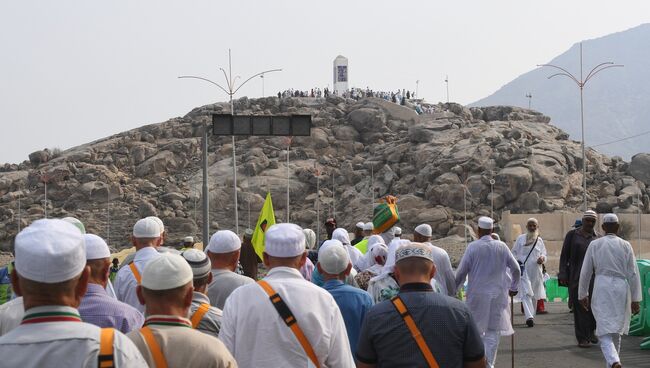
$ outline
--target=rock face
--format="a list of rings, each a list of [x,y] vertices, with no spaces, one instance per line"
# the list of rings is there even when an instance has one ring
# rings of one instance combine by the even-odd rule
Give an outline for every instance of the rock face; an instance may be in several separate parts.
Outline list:
[[[430,223],[437,238],[464,245],[464,214],[473,224],[478,216],[493,214],[498,219],[502,210],[515,212],[549,212],[580,208],[582,201],[580,144],[567,140],[566,134],[548,123],[548,118],[534,111],[508,107],[466,108],[457,104],[430,105],[433,114],[419,115],[411,107],[371,98],[357,101],[334,97],[326,99],[269,97],[261,99],[240,99],[234,102],[238,114],[311,114],[313,119],[312,137],[294,137],[289,154],[290,221],[315,230],[318,207],[321,221],[335,215],[340,225],[350,229],[357,221],[370,221],[373,201],[387,194],[397,195],[405,235],[419,223]],[[200,139],[202,130],[211,120],[211,113],[229,111],[228,103],[218,103],[194,109],[184,117],[145,126],[55,154],[46,150],[35,152],[23,163],[0,166],[0,248],[7,248],[17,231],[47,213],[48,217],[76,216],[84,222],[88,231],[109,238],[109,244],[115,248],[129,245],[128,238],[133,224],[141,216],[157,215],[162,218],[168,230],[170,246],[189,234],[199,239],[201,224],[201,164]],[[271,190],[277,221],[286,221],[287,139],[282,137],[237,137],[236,142],[238,173],[237,189],[240,231],[256,222],[267,191]],[[637,205],[647,210],[650,179],[650,155],[640,153],[629,163],[588,150],[587,154],[588,198],[591,207],[609,211],[636,211]],[[231,137],[212,137],[209,150],[210,221],[212,233],[218,227],[232,229],[234,225]]]

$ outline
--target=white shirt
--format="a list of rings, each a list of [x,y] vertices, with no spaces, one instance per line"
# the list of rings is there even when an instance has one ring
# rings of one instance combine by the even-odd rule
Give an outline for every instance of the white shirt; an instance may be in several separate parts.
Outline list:
[[[80,367],[97,368],[98,362],[100,328],[94,325],[82,322],[41,322],[43,323],[23,324],[0,338],[0,366],[5,367],[35,368],[46,367]],[[121,332],[115,330],[113,349],[116,367],[147,367],[146,362],[134,344]],[[77,309],[61,306],[44,306],[29,309],[24,315],[28,316],[35,313],[72,313],[78,315]]]
[[[436,286],[440,289],[440,293],[450,296],[454,296],[456,292],[455,276],[453,270],[448,253],[443,249],[427,242],[426,244],[431,248],[433,258],[436,269],[436,273],[434,277]]]
[[[10,331],[19,326],[24,315],[23,297],[18,297],[0,306],[0,337],[6,334]]]
[[[219,336],[241,367],[291,367],[302,368],[307,367],[309,359],[293,333],[280,317],[265,291],[258,284],[248,284],[240,287],[233,292],[227,300],[223,312],[222,326]],[[300,327],[311,344],[322,367],[355,367],[344,322],[339,309],[332,296],[325,290],[305,280],[296,269],[285,267],[275,267],[269,271],[268,275],[264,278],[281,297],[292,311]]]
[[[125,265],[117,273],[114,286],[117,299],[136,308],[143,314],[146,308],[139,301],[137,297],[136,290],[138,284],[129,266]],[[133,261],[141,276],[145,267],[149,261],[160,256],[160,253],[153,247],[146,247],[136,251]]]
[[[513,291],[517,290],[520,277],[520,267],[505,243],[493,239],[488,234],[469,244],[462,258],[456,273],[456,286],[458,287],[464,283],[466,277],[468,277],[467,296],[467,304],[475,321],[480,333],[484,333],[489,330],[498,331],[503,335],[509,335],[514,333],[510,324],[507,287]],[[512,278],[508,277],[507,270],[509,268]]]
[[[586,252],[580,276],[578,298],[583,299],[589,295],[589,285],[592,276],[595,272],[594,290],[591,299],[591,307],[596,323],[596,335],[600,336],[610,333],[626,334],[628,332],[631,312],[630,301],[640,302],[642,298],[641,284],[635,257],[630,243],[613,234],[609,234],[591,242]]]
[[[533,297],[535,299],[546,299],[546,294],[544,284],[543,270],[542,265],[536,262],[541,257],[545,262],[547,254],[543,239],[539,237],[533,250],[534,239],[529,245],[525,245],[527,237],[525,234],[518,236],[512,250],[513,255],[517,261],[523,263],[525,260],[524,273],[522,279],[519,285],[519,294],[516,296],[521,299],[524,295]],[[528,257],[527,262],[525,257]]]

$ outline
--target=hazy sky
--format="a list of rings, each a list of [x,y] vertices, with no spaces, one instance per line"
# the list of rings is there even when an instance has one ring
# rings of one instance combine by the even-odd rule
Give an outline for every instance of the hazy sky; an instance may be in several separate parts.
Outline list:
[[[283,89],[332,85],[332,61],[339,53],[349,58],[350,85],[378,90],[415,89],[415,81],[420,79],[420,96],[431,102],[445,100],[444,75],[449,74],[451,100],[465,104],[488,95],[512,79],[567,50],[574,42],[624,30],[650,21],[650,2],[646,1],[470,1],[363,1],[359,0],[297,1],[165,1],[159,0],[113,1],[18,1],[0,0],[0,162],[22,162],[30,152],[47,147],[67,148],[139,126],[186,114],[194,107],[227,99],[226,94],[205,82],[176,79],[183,74],[201,75],[222,83],[219,66],[227,67],[227,49],[233,48],[233,74],[245,78],[264,69],[281,68],[285,71],[267,76],[264,88],[267,96]],[[262,81],[256,78],[240,90],[239,96],[261,97]]]

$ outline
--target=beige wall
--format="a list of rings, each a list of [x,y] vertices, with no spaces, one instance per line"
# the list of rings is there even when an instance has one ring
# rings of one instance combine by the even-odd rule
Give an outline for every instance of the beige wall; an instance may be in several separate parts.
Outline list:
[[[536,218],[539,222],[540,226],[540,235],[544,240],[548,255],[548,259],[546,265],[548,273],[552,276],[556,276],[558,269],[559,258],[565,234],[571,229],[576,219],[581,218],[581,213],[572,213],[568,212],[540,214],[511,214],[508,210],[502,214],[501,223],[504,237],[503,241],[512,247],[517,236],[523,233],[525,230],[526,221],[532,217]],[[631,243],[637,258],[650,259],[650,214],[645,214],[640,215],[641,225],[641,257],[639,257],[639,238],[638,229],[639,215],[635,214],[617,214],[620,220],[630,223],[634,229],[627,239]],[[603,216],[599,214],[599,221],[596,229],[600,230],[600,220]]]

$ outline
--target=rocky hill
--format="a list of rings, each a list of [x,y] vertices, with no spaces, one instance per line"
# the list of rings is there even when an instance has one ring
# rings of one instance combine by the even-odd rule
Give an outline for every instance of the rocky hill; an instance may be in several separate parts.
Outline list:
[[[335,214],[340,226],[351,228],[357,221],[371,219],[373,184],[376,198],[390,193],[398,196],[402,225],[408,235],[416,224],[424,222],[432,224],[437,238],[464,234],[463,222],[466,196],[468,220],[490,214],[493,206],[495,218],[505,209],[515,212],[548,212],[579,208],[582,200],[580,146],[559,129],[549,124],[549,118],[534,111],[509,107],[465,108],[456,104],[433,105],[433,114],[417,115],[412,108],[377,99],[347,100],[337,98],[268,98],[251,100],[244,97],[234,102],[236,111],[243,114],[282,113],[313,114],[312,137],[294,137],[290,152],[290,175],[291,221],[316,230],[316,167],[320,172],[321,206],[320,219]],[[85,223],[89,231],[108,238],[111,246],[117,248],[127,245],[131,226],[140,216],[155,215],[161,217],[169,230],[171,244],[188,235],[199,237],[201,220],[200,199],[201,175],[200,137],[204,125],[210,123],[212,112],[228,112],[228,103],[219,103],[195,109],[185,116],[135,129],[62,152],[37,151],[21,164],[0,166],[0,244],[6,249],[18,228],[44,216],[45,190],[43,181],[47,181],[47,217],[77,216]],[[286,220],[287,138],[237,138],[238,188],[240,231],[256,220],[266,191],[271,190],[278,220]],[[589,150],[587,154],[590,204],[602,211],[636,211],[633,200],[637,193],[643,197],[643,210],[647,210],[650,179],[650,157],[640,154],[630,164]],[[234,227],[232,188],[231,138],[211,138],[209,155],[211,231]]]

